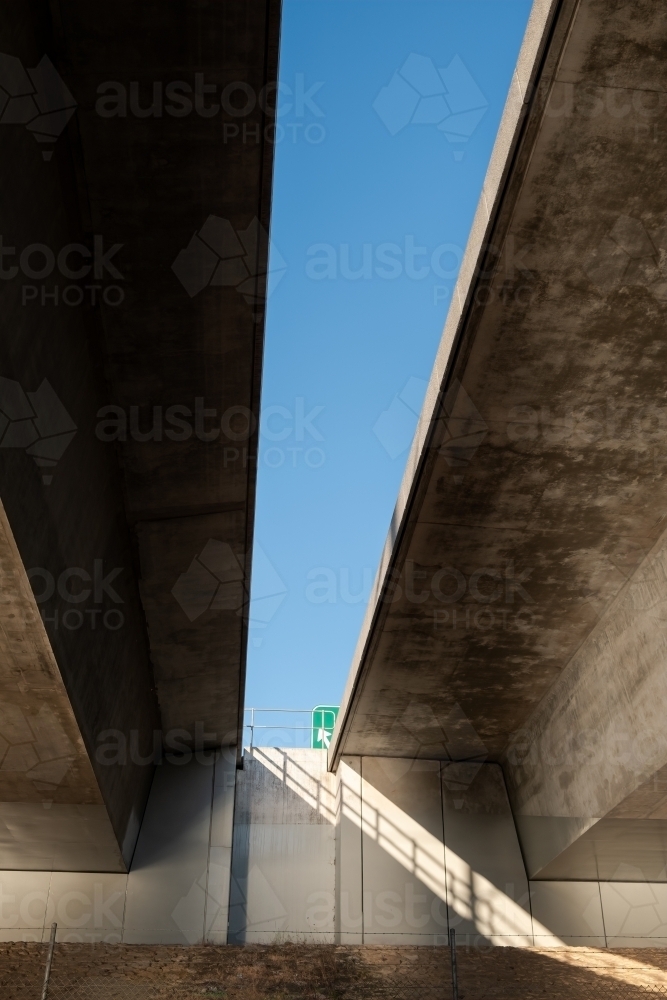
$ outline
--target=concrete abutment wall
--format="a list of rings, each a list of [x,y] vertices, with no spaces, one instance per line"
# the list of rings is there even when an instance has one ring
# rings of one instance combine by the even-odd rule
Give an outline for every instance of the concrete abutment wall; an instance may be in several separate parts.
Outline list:
[[[387,946],[445,946],[452,927],[461,946],[568,947],[667,947],[667,886],[664,882],[528,880],[500,765],[396,758],[344,757],[336,774],[328,772],[323,751],[256,748],[245,754],[243,770],[237,770],[233,751],[206,752],[167,759],[157,769],[130,874],[33,871],[0,872],[0,941],[46,941],[52,919],[57,921],[59,941],[160,945],[304,943]]]

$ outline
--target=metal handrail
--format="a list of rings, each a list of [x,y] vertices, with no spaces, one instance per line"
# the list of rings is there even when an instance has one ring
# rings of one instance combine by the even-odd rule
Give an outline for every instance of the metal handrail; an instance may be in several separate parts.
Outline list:
[[[313,709],[302,709],[263,708],[248,707],[244,709],[244,713],[250,713],[250,719],[249,723],[244,723],[244,731],[247,727],[250,731],[250,742],[249,749],[252,750],[254,745],[254,733],[256,729],[270,729],[296,731],[310,731],[313,726],[278,725],[268,725],[260,724],[255,722],[255,714],[263,713],[290,714],[304,714],[312,717]]]
[[[260,712],[269,712],[290,713],[311,714],[313,709],[302,710],[296,709],[272,708],[259,708],[248,707],[243,710],[250,713]]]
[[[255,723],[255,713],[305,714],[310,715],[312,710],[285,709],[275,708],[262,708],[248,707],[244,709],[244,713],[250,713],[250,722],[245,724],[243,729],[250,728],[250,748],[252,751],[254,744],[254,737],[255,729],[263,728],[264,729],[298,729],[307,730],[311,727],[277,726],[264,726]]]

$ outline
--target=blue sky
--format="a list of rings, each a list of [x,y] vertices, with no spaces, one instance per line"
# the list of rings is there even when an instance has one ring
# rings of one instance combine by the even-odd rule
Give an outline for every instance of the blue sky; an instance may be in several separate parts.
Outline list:
[[[272,289],[269,299],[262,394],[263,419],[260,449],[246,705],[305,708],[339,702],[397,493],[413,431],[529,13],[529,0],[284,0],[280,72],[280,127],[277,134],[272,224]]]

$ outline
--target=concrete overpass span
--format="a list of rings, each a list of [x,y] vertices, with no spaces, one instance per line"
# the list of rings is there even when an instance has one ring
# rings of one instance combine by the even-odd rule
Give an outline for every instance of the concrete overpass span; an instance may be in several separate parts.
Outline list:
[[[662,719],[667,690],[666,473],[667,135],[664,126],[667,103],[667,13],[660,3],[593,0],[536,0],[501,123],[350,675],[330,756],[333,769],[345,754],[502,763],[529,878],[667,880],[667,744]]]
[[[664,946],[667,871],[665,701],[665,314],[667,271],[665,12],[654,2],[535,1],[352,670],[326,770],[323,752],[255,749],[238,770],[261,339],[266,295],[271,152],[268,96],[275,80],[278,11],[272,2],[183,5],[176,22],[155,4],[107,10],[67,0],[4,5],[0,18],[0,133],[3,139],[0,384],[0,865],[10,938],[42,941],[55,913],[61,939],[186,944],[285,940],[442,945],[453,928],[472,944]]]
[[[279,4],[271,0],[173,5],[33,0],[4,4],[0,16],[0,128],[2,135],[2,337],[0,341],[0,465],[2,602],[0,612],[0,868],[124,872],[130,863],[160,748],[236,747],[243,701],[246,619],[254,502],[257,423],[266,285],[272,157],[271,111],[277,70]]]

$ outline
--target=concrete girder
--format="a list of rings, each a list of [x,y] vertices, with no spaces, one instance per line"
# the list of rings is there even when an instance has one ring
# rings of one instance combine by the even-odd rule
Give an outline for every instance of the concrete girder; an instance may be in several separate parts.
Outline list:
[[[32,583],[46,643],[57,666],[86,758],[45,801],[67,794],[80,805],[94,795],[112,830],[110,853],[91,867],[112,872],[130,861],[161,746],[238,745],[244,690],[246,620],[253,521],[258,408],[266,290],[272,157],[270,103],[277,64],[279,2],[107,5],[70,0],[11,2],[0,11],[0,127],[2,134],[3,337],[0,343],[0,493],[17,553]],[[13,802],[32,801],[35,789],[28,778],[15,788]],[[26,868],[31,861],[0,853],[0,866]],[[49,711],[67,711],[55,687],[47,699]],[[253,109],[238,119],[239,96],[253,95]],[[24,698],[38,700],[42,697],[29,685]],[[83,855],[67,867],[92,865]]]
[[[667,135],[659,128],[667,105],[667,14],[653,3],[566,2],[534,4],[407,467],[373,595],[358,644],[329,759],[334,766],[341,754],[378,754],[502,761],[521,730],[528,729],[557,691],[569,697],[563,678],[662,535],[665,513],[665,320],[667,316]],[[667,764],[667,747],[658,739],[653,768]],[[559,877],[581,877],[574,862],[558,867]],[[661,825],[654,862],[661,858],[667,831]],[[629,780],[618,793],[623,801],[633,791]],[[661,629],[655,615],[644,627]],[[610,794],[605,809],[620,805]],[[658,632],[647,643],[659,649]]]

